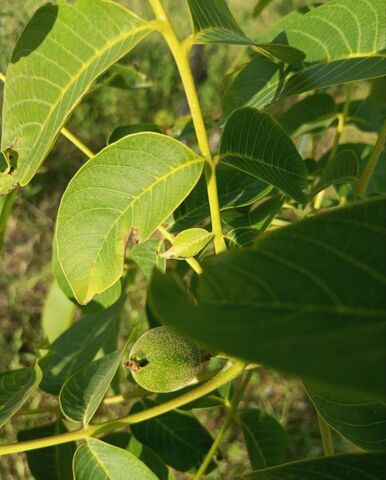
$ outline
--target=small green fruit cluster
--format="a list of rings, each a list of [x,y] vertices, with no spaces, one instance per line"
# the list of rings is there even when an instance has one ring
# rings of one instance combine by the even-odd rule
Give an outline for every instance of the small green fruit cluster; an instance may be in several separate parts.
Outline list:
[[[124,366],[130,370],[134,379],[141,387],[152,392],[161,393],[176,391],[190,384],[195,378],[198,372],[201,361],[200,349],[195,343],[175,332],[172,328],[165,326],[161,326],[149,330],[138,339],[130,352],[129,359]]]

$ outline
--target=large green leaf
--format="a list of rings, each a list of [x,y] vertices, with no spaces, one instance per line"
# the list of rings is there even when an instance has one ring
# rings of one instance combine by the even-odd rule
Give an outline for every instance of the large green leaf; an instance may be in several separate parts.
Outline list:
[[[123,299],[107,309],[86,315],[74,324],[54,341],[48,354],[40,360],[40,365],[43,371],[44,375],[41,386],[45,390],[51,394],[58,395],[63,384],[71,375],[91,362],[97,354],[99,350],[104,349],[106,354],[108,352],[105,346],[111,343],[110,335],[116,333],[116,326],[120,319],[120,313],[124,303]]]
[[[34,367],[23,368],[16,370],[7,372],[0,374],[0,427],[19,410],[37,388],[42,378],[42,372],[38,365]]]
[[[235,207],[239,207],[252,204],[270,191],[271,187],[256,178],[228,166],[219,164],[216,171],[218,187],[219,204],[222,211]],[[210,214],[206,182],[202,177],[192,192],[176,211],[174,214],[175,223],[171,226],[172,231],[178,231],[195,226],[207,218]]]
[[[384,454],[349,454],[320,458],[303,460],[265,469],[248,474],[242,478],[250,480],[315,480],[334,479],[338,480],[349,479],[381,480],[384,476],[386,472],[386,463]]]
[[[281,463],[284,459],[285,451],[288,445],[288,436],[285,430],[275,418],[257,409],[243,410],[240,414],[240,419],[248,451],[250,462],[253,469],[263,468]]]
[[[42,318],[42,327],[50,343],[51,343],[66,330],[71,326],[76,310],[74,303],[69,299],[67,297],[59,287],[56,281],[54,281],[49,290],[44,304]]]
[[[158,480],[156,475],[140,460],[130,452],[90,437],[86,442],[78,448],[75,454],[73,467],[75,480],[126,480],[130,479],[153,480]]]
[[[57,5],[47,4],[38,10],[28,24],[17,44],[7,71],[4,94],[3,123],[1,150],[8,154],[11,150],[16,151],[13,171],[6,170],[7,175],[0,177],[0,193],[4,191],[9,180],[22,186],[28,183],[44,160],[67,118],[98,76],[128,52],[155,27],[155,23],[146,23],[129,11],[116,3],[104,0],[80,0],[70,3],[64,0],[60,0]]]
[[[305,190],[307,186],[306,176],[307,170],[303,161],[291,140],[277,122],[267,114],[248,107],[236,110],[229,118],[223,131],[220,150],[221,162],[251,175],[280,189],[300,202],[305,202]]]
[[[26,453],[29,468],[35,480],[73,480],[72,467],[72,462],[76,447],[75,441],[66,443],[45,448],[30,451]],[[27,430],[21,430],[17,436],[19,441],[25,441],[38,439],[44,437],[48,437],[66,432],[68,431],[62,422],[55,423],[37,427]]]
[[[172,275],[154,274],[150,292],[150,303],[156,317],[163,323],[171,325],[189,336],[229,354],[295,374],[335,385],[347,386],[373,394],[383,394],[385,386],[384,377],[384,339],[386,332],[386,298],[384,294],[386,283],[386,257],[385,198],[380,198],[332,210],[260,236],[253,249],[242,251],[230,251],[225,254],[210,258],[203,262],[204,273],[199,278],[196,296],[198,305],[192,302],[183,285]]]
[[[290,45],[301,49],[306,53],[305,66],[299,70],[291,71],[285,76],[274,63],[257,56],[241,70],[229,87],[224,98],[224,108],[228,111],[244,104],[259,108],[290,95],[352,81],[380,77],[386,74],[386,62],[385,55],[381,53],[386,47],[386,38],[382,33],[386,27],[384,0],[359,0],[355,2],[348,0],[330,0],[325,4],[290,22],[287,28],[276,38],[274,42],[286,42]]]
[[[83,166],[71,181],[63,195],[58,215],[56,237],[58,260],[77,301],[84,304],[90,301],[94,295],[102,292],[117,282],[123,271],[123,263],[126,247],[131,248],[131,244],[146,241],[160,224],[165,221],[190,192],[200,177],[204,160],[178,141],[156,133],[140,133],[126,137],[107,147]],[[135,242],[130,241],[135,235]]]
[[[155,451],[165,463],[180,471],[186,471],[192,468],[199,466],[210,447],[213,441],[209,433],[198,421],[192,414],[184,411],[176,410],[161,415],[140,423],[131,425],[131,430],[134,436],[143,444]],[[135,413],[157,404],[153,401],[147,399],[135,404],[130,412]]]
[[[383,402],[376,402],[371,398],[351,392],[346,389],[335,387],[331,387],[308,381],[305,384],[306,390],[319,413],[329,425],[352,442],[365,450],[386,450],[386,444],[385,431],[386,423],[386,404]]]
[[[193,22],[194,34],[193,41],[198,44],[217,43],[248,45],[253,45],[256,50],[264,55],[271,55],[285,62],[299,62],[303,60],[305,56],[301,50],[291,47],[285,42],[274,44],[258,44],[249,39],[240,28],[227,5],[226,0],[214,0],[210,1],[204,0],[188,0],[188,4]]]
[[[77,422],[82,422],[85,427],[92,418],[106,393],[120,364],[124,348],[108,354],[90,363],[83,368],[75,372],[64,384],[60,392],[59,400],[61,409],[65,416],[71,420]]]

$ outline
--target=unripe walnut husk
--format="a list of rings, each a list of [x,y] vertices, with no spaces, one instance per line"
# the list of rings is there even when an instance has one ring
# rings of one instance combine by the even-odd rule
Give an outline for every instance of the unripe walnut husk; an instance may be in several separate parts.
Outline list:
[[[188,385],[196,378],[201,362],[200,348],[195,343],[175,332],[172,328],[165,326],[161,326],[149,330],[139,338],[134,345],[124,366],[129,369],[135,381],[143,388],[149,391],[159,393],[173,392],[182,388]]]

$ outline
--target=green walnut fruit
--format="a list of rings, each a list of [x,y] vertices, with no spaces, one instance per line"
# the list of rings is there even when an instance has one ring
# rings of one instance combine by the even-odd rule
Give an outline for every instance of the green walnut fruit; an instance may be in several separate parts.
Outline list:
[[[178,390],[186,386],[193,381],[198,372],[201,361],[199,347],[191,341],[175,332],[172,328],[165,326],[161,326],[149,330],[138,339],[130,352],[129,360],[123,365],[130,370],[134,379],[139,385],[145,389],[153,392],[162,393],[170,392]]]

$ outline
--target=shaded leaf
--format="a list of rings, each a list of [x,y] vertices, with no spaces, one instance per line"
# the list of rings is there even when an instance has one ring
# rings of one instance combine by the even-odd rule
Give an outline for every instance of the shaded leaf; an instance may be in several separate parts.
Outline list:
[[[162,253],[164,246],[164,240],[154,239],[150,239],[142,243],[133,247],[131,251],[131,257],[134,261],[139,267],[144,274],[147,279],[150,279],[154,268],[158,268],[160,271],[164,272],[166,268],[166,261],[160,256],[157,253],[161,251]]]
[[[313,194],[317,193],[330,185],[335,184],[347,183],[354,180],[358,177],[358,159],[354,151],[341,149],[332,160],[328,162],[326,167],[323,171],[320,180],[314,189]]]
[[[26,452],[28,464],[31,473],[36,480],[73,480],[72,467],[72,462],[76,447],[75,441],[62,444],[30,451]],[[65,425],[61,422],[51,424],[37,427],[27,430],[21,430],[17,436],[19,441],[35,440],[44,437],[48,437],[62,433],[67,432]]]
[[[45,158],[69,115],[96,79],[110,66],[126,54],[151,31],[155,29],[155,23],[146,23],[128,10],[115,3],[102,0],[79,0],[75,2],[60,1],[58,5],[47,4],[39,9],[27,25],[14,50],[10,64],[7,70],[4,92],[3,124],[1,150],[4,152],[11,147],[17,152],[16,167],[12,174],[0,178],[0,192],[10,176],[14,182],[24,186],[29,182]]]
[[[154,133],[140,133],[126,137],[107,147],[83,166],[71,181],[62,198],[59,210],[56,233],[58,258],[64,273],[77,301],[82,304],[87,303],[97,294],[102,292],[118,281],[122,273],[125,250],[128,245],[131,235],[135,230],[136,242],[146,241],[160,224],[166,219],[191,191],[201,174],[204,160],[182,144],[169,137]]]
[[[277,117],[277,120],[287,133],[289,135],[294,136],[298,136],[320,128],[327,128],[333,121],[336,117],[337,113],[335,102],[332,96],[324,93],[319,93],[307,97],[295,104],[285,112]]]
[[[275,418],[257,409],[248,409],[240,412],[240,419],[248,451],[250,462],[253,469],[263,468],[281,463],[284,459],[285,452],[288,445],[288,436],[285,430]]]
[[[12,210],[12,208],[16,200],[16,192],[11,192],[10,194],[3,196],[0,195],[0,257],[3,249],[5,233],[8,220]]]
[[[115,142],[128,135],[143,132],[152,132],[161,133],[160,127],[158,125],[151,123],[144,123],[142,124],[138,124],[126,125],[120,126],[114,129],[110,136],[108,140],[108,144],[111,144]]]
[[[75,480],[111,480],[127,480],[129,472],[131,478],[145,480],[158,480],[156,475],[140,460],[128,451],[114,446],[93,438],[88,438],[85,443],[78,448],[75,454],[73,467]]]
[[[222,211],[226,210],[233,207],[238,207],[252,204],[260,198],[266,195],[272,188],[265,183],[256,178],[228,166],[219,164],[216,171],[220,209]],[[174,232],[195,226],[210,216],[207,189],[205,179],[201,178],[194,189],[188,197],[174,213],[175,222],[171,226],[171,230]]]
[[[0,427],[19,410],[37,388],[41,382],[42,374],[41,370],[37,364],[35,367],[22,368],[17,370],[10,371],[0,374]]]
[[[107,309],[86,315],[74,324],[59,337],[54,341],[48,354],[39,361],[40,365],[43,371],[44,376],[41,385],[44,390],[54,395],[58,395],[63,384],[71,375],[91,362],[99,351],[108,343],[110,343],[110,333],[116,331],[115,325],[120,322],[120,313],[124,303],[123,299]]]
[[[324,478],[333,478],[337,479],[352,478],[365,478],[369,480],[381,480],[386,472],[386,461],[383,454],[347,454],[328,457],[303,460],[261,470],[245,475],[243,478],[250,480],[289,480],[318,480]]]
[[[176,236],[171,247],[159,255],[162,257],[168,259],[188,258],[197,255],[208,243],[213,238],[213,234],[202,228],[192,228],[181,232]]]
[[[143,444],[155,451],[165,463],[180,471],[186,471],[192,468],[199,466],[210,447],[213,441],[210,435],[204,427],[200,424],[196,418],[189,413],[175,410],[150,419],[143,422],[131,425],[131,429],[134,436]],[[154,401],[144,400],[135,404],[132,409],[131,413],[139,412],[149,407],[156,405]]]
[[[258,0],[254,8],[253,13],[253,17],[255,18],[259,16],[266,7],[268,7],[272,0]]]
[[[93,91],[98,88],[105,87],[110,87],[127,90],[132,89],[137,89],[148,88],[152,86],[152,82],[147,81],[146,75],[130,65],[126,65],[117,63],[113,65],[99,78],[91,89]]]
[[[124,349],[120,349],[95,360],[79,370],[66,381],[61,389],[59,399],[61,410],[67,418],[75,422],[82,422],[86,427],[92,418],[106,393],[120,364]]]
[[[196,296],[198,305],[192,302],[182,283],[173,275],[154,274],[150,290],[150,304],[156,318],[196,340],[232,355],[288,372],[335,385],[350,387],[372,394],[384,394],[384,337],[386,333],[386,299],[384,293],[386,282],[386,259],[385,198],[380,198],[329,211],[260,236],[254,248],[243,251],[232,251],[203,261],[204,274],[199,276]]]
[[[67,297],[59,287],[57,283],[54,281],[49,290],[44,304],[42,318],[42,327],[50,343],[51,343],[66,330],[70,327],[75,314],[76,308],[73,302],[67,298]]]
[[[223,131],[220,150],[221,162],[253,176],[273,185],[291,196],[301,203],[305,201],[306,178],[307,170],[302,159],[291,140],[277,122],[267,114],[250,108],[242,108],[234,112],[227,121]]]
[[[315,382],[306,381],[305,384],[306,390],[311,400],[320,414],[329,425],[356,445],[366,450],[386,450],[386,437],[385,433],[386,419],[386,406],[384,402],[376,402],[371,398],[351,392],[346,389],[322,385]]]

